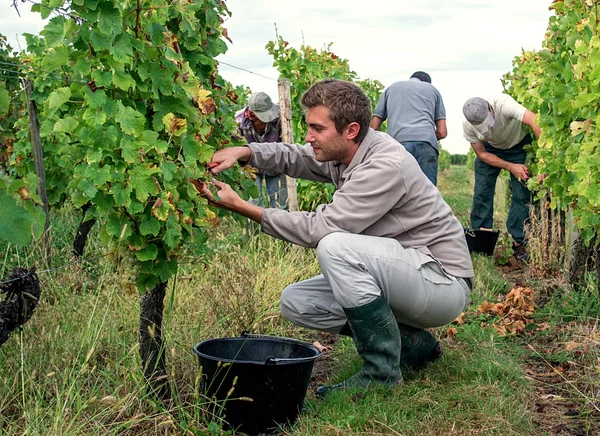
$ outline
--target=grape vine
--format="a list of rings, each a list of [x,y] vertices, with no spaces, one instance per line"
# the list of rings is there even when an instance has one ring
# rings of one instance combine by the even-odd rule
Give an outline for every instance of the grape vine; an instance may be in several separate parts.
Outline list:
[[[95,0],[45,0],[33,7],[45,17],[56,11],[39,36],[27,34],[28,54],[24,61],[32,71],[45,72],[35,77],[33,97],[39,107],[41,132],[51,186],[57,199],[62,196],[78,208],[90,203],[85,218],[99,221],[103,241],[116,241],[134,253],[140,267],[136,283],[141,294],[173,276],[177,269],[177,258],[185,242],[195,237],[202,239],[214,220],[214,215],[189,182],[190,178],[210,177],[204,166],[216,149],[229,145],[235,128],[233,110],[237,97],[231,85],[220,77],[215,57],[226,51],[227,33],[221,28],[222,17],[229,14],[224,2],[216,0],[175,1],[167,4],[158,0],[114,0],[102,2]],[[29,153],[25,126],[19,124],[21,136],[12,157],[18,176],[30,170],[18,157]],[[253,186],[252,181],[237,172],[228,175],[239,189]]]
[[[600,155],[598,148],[600,141],[599,118],[600,102],[600,38],[598,34],[598,0],[554,0],[551,7],[556,14],[550,18],[542,49],[538,51],[525,51],[513,61],[514,69],[503,77],[508,92],[530,109],[539,113],[539,123],[543,135],[534,147],[535,161],[532,167],[534,173],[548,175],[543,182],[540,194],[551,193],[553,207],[565,210],[569,208],[573,211],[576,225],[581,232],[581,236],[588,245],[600,231]]]
[[[41,237],[45,216],[41,208],[36,205],[40,203],[36,193],[37,178],[32,170],[19,179],[10,176],[9,161],[16,137],[15,132],[12,127],[17,120],[24,118],[23,113],[22,89],[19,78],[19,60],[17,55],[8,44],[5,36],[0,34],[0,65],[4,74],[0,78],[0,239],[15,244],[24,246],[30,244],[33,237]]]

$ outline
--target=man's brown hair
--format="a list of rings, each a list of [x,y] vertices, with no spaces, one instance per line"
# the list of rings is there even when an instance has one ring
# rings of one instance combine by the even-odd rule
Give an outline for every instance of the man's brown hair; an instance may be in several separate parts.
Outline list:
[[[332,79],[326,79],[315,84],[308,89],[301,97],[301,104],[304,110],[307,110],[319,106],[326,106],[329,110],[329,116],[335,125],[337,132],[341,134],[344,128],[353,122],[359,123],[360,128],[359,133],[354,139],[354,143],[361,143],[367,134],[370,124],[372,115],[371,106],[371,101],[361,89],[355,84],[347,81]]]

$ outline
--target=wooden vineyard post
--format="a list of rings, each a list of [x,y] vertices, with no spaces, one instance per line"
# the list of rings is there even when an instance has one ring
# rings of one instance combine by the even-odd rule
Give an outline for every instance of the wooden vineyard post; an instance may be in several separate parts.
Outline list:
[[[40,128],[37,109],[35,102],[31,99],[31,95],[33,88],[33,82],[30,80],[25,80],[25,88],[27,107],[29,118],[29,123],[32,148],[34,157],[35,171],[39,178],[38,190],[38,194],[42,202],[43,209],[46,216],[42,241],[43,249],[45,253],[48,266],[52,265],[51,264],[50,230],[49,209],[46,186],[45,172],[42,147],[41,143]]]
[[[292,116],[290,90],[290,80],[280,78],[278,81],[278,87],[280,110],[280,118],[282,133],[282,140],[286,143],[294,143],[292,125]],[[286,176],[286,182],[288,194],[288,210],[291,212],[298,211],[298,204],[296,186],[296,182],[294,178]]]

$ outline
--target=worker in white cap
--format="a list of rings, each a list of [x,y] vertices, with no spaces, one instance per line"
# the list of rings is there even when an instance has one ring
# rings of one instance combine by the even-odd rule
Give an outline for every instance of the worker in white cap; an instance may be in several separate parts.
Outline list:
[[[527,153],[524,147],[534,140],[528,128],[529,127],[538,140],[540,135],[540,129],[535,120],[536,115],[506,94],[501,94],[488,101],[479,97],[470,98],[463,106],[463,113],[466,119],[463,124],[463,133],[465,138],[471,145],[476,154],[475,167],[475,182],[473,202],[471,213],[471,225],[473,229],[493,228],[493,204],[496,179],[503,168],[511,173],[511,203],[506,226],[513,239],[513,250],[518,261],[527,261],[527,256],[524,226],[529,217],[529,209],[532,197],[526,183],[530,175],[525,162]]]

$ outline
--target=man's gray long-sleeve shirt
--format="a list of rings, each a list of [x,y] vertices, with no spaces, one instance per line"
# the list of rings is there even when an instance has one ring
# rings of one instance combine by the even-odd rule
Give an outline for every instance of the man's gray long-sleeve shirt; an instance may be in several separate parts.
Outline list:
[[[469,278],[475,276],[463,229],[435,186],[426,178],[413,156],[389,135],[369,129],[367,136],[360,145],[350,164],[346,166],[335,161],[325,162],[316,161],[311,145],[277,143],[249,144],[253,154],[248,164],[260,169],[267,169],[287,174],[292,177],[334,183],[337,189],[331,203],[318,206],[314,212],[289,212],[277,209],[265,209],[262,218],[262,229],[266,234],[306,247],[315,247],[325,235],[335,232],[343,232],[393,238],[397,240],[406,248],[413,248],[436,259],[450,275]]]

